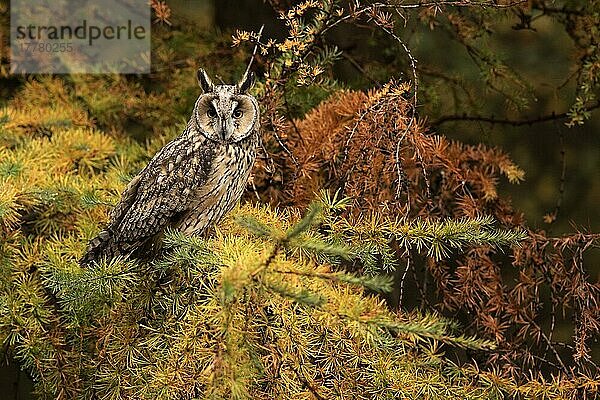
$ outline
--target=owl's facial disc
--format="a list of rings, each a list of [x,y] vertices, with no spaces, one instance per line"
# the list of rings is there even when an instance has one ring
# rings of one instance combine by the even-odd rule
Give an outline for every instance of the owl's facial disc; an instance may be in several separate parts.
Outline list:
[[[196,105],[195,116],[199,127],[208,138],[214,141],[222,143],[235,143],[243,139],[252,133],[258,114],[258,106],[252,97],[240,93],[237,87],[232,85],[219,85],[214,88],[213,92],[202,95],[198,98]]]

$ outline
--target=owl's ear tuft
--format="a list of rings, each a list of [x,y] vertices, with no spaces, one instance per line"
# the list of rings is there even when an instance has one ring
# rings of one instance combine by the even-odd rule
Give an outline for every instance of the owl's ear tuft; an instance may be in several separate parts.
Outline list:
[[[248,92],[253,86],[255,82],[255,77],[254,73],[250,72],[246,73],[248,74],[245,74],[237,86],[240,93],[244,94]]]
[[[205,70],[201,68],[199,68],[196,73],[199,85],[205,94],[213,91],[214,90],[214,86],[211,80],[208,76]]]

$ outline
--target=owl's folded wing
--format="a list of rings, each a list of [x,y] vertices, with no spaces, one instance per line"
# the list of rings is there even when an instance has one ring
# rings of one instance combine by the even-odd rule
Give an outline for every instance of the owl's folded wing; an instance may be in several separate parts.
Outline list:
[[[86,252],[79,261],[82,266],[101,259],[109,259],[130,253],[163,230],[189,207],[192,195],[197,188],[205,184],[209,175],[214,153],[207,142],[199,143],[182,136],[171,142],[158,152],[150,162],[127,186],[119,203],[113,209],[108,226],[89,242]]]
[[[194,142],[184,138],[179,138],[166,146],[155,156],[144,170],[134,179],[123,193],[121,202],[115,207],[108,230],[114,235],[114,239],[127,242],[140,241],[151,237],[165,229],[169,224],[190,206],[191,197],[197,188],[205,184],[207,180],[214,154],[210,146],[203,146],[194,151]]]

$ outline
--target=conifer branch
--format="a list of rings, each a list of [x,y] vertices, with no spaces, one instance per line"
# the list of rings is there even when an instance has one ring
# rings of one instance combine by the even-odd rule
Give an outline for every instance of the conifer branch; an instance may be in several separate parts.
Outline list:
[[[350,319],[368,325],[373,326],[391,332],[395,335],[404,335],[416,341],[420,341],[430,339],[462,348],[482,350],[492,350],[496,348],[495,342],[460,335],[455,337],[447,332],[448,325],[441,321],[433,319],[431,316],[425,316],[418,320],[412,320],[408,322],[401,322],[393,321],[383,318],[361,318],[357,319],[347,314],[339,314],[340,317]]]
[[[344,273],[321,273],[312,271],[308,272],[288,270],[275,270],[272,272],[283,274],[289,274],[308,277],[331,280],[332,281],[341,282],[361,286],[374,291],[385,293],[390,292],[393,284],[392,279],[388,276],[379,275],[373,276],[360,276]]]
[[[326,299],[322,296],[311,292],[303,288],[297,290],[293,288],[288,285],[282,284],[269,283],[264,285],[268,290],[272,291],[282,296],[287,297],[291,299],[295,302],[305,305],[313,307],[319,307],[325,303]]]
[[[558,113],[553,112],[547,115],[542,115],[537,117],[520,119],[499,118],[492,115],[492,116],[469,115],[465,113],[461,115],[451,115],[443,116],[429,123],[433,126],[439,126],[446,123],[455,121],[476,122],[482,122],[494,125],[528,126],[540,123],[563,120],[566,119],[571,118],[572,114],[571,110],[566,112]],[[586,107],[581,111],[589,112],[600,108],[600,101],[596,101],[596,102]]]

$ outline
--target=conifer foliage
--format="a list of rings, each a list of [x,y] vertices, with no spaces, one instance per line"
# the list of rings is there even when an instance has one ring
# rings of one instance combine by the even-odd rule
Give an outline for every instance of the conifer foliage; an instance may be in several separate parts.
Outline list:
[[[153,71],[151,79],[129,76],[42,76],[17,79],[15,92],[0,110],[0,352],[6,360],[21,367],[33,378],[37,396],[50,399],[351,398],[497,399],[502,398],[560,399],[595,398],[600,388],[592,347],[600,331],[600,288],[585,269],[585,254],[598,245],[598,234],[580,233],[555,238],[525,226],[524,218],[498,190],[500,180],[517,185],[526,175],[501,149],[457,142],[430,131],[426,121],[418,117],[419,81],[412,52],[397,33],[395,19],[418,8],[420,20],[435,24],[436,12],[447,12],[448,22],[463,30],[471,16],[518,6],[491,2],[378,3],[313,0],[300,2],[269,1],[287,28],[287,37],[280,41],[240,30],[231,37],[201,33],[171,14],[167,3],[154,0]],[[202,238],[172,231],[166,232],[162,251],[154,260],[112,259],[82,269],[77,262],[90,238],[98,233],[128,180],[169,140],[181,132],[198,91],[192,76],[197,64],[212,68],[225,78],[240,75],[249,56],[253,56],[265,126],[259,159],[243,202]],[[343,53],[327,42],[328,32],[343,24],[369,26],[392,41],[408,61],[407,80],[389,77],[386,83],[365,91],[351,90],[333,79],[332,66]],[[568,116],[570,125],[584,123],[591,109],[596,83],[595,54],[585,54],[580,79],[588,81]],[[564,321],[571,316],[572,338],[553,339],[555,320]],[[501,78],[489,76],[488,85],[505,91],[519,79],[508,73]],[[477,52],[467,32],[459,31],[464,43],[491,68],[492,60]],[[405,301],[409,290],[420,305],[409,311]],[[570,13],[565,18],[584,25],[592,22]],[[541,326],[543,313],[552,315],[552,327]],[[6,59],[0,58],[0,77],[7,79]],[[240,62],[222,66],[215,54]],[[447,5],[472,6],[464,14]],[[0,18],[8,15],[0,2]]]

